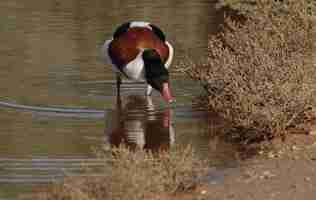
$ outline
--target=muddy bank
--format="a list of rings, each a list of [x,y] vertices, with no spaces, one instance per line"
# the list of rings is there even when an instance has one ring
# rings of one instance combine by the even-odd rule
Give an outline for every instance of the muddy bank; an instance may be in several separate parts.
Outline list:
[[[203,199],[214,200],[223,199],[246,200],[264,200],[268,199],[285,200],[299,199],[314,200],[316,193],[316,135],[292,135],[284,142],[277,140],[273,140],[271,145],[272,149],[244,162],[239,173],[227,173],[220,184],[215,183],[205,184],[192,193],[183,194],[183,196],[172,199]]]

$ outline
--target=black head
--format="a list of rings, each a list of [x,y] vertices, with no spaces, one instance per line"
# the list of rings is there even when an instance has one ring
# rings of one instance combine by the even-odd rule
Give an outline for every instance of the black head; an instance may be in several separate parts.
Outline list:
[[[161,91],[163,83],[168,82],[169,82],[169,74],[162,61],[159,54],[156,50],[150,49],[145,49],[143,53],[143,57],[145,69],[145,77],[148,83],[149,84],[154,88],[159,91]]]
[[[172,98],[169,85],[169,73],[164,64],[159,54],[156,50],[152,49],[145,49],[143,53],[144,66],[145,70],[145,76],[147,83],[160,92],[163,97],[167,102],[171,102]]]

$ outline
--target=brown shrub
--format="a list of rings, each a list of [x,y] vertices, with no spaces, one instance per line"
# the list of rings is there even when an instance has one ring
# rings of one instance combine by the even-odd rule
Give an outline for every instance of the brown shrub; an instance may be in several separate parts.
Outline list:
[[[217,0],[216,5],[216,6],[218,9],[227,8],[237,11],[238,11],[241,13],[245,14],[253,12],[256,9],[260,9],[260,3],[262,2],[255,0]],[[315,12],[316,10],[316,2],[313,0],[295,0],[298,1],[304,1],[305,6],[309,14],[314,15],[316,14]],[[286,3],[296,1],[294,0],[270,0],[269,4],[270,3]]]
[[[184,148],[177,147],[171,149],[170,152],[162,152],[158,154],[154,154],[141,150],[131,151],[124,147],[114,149],[111,156],[106,153],[101,153],[99,157],[105,161],[104,169],[100,172],[94,175],[68,177],[61,183],[57,183],[51,186],[48,191],[36,194],[32,199],[49,200],[104,200],[108,199],[115,200],[131,200],[154,199],[165,199],[163,196],[173,194],[179,191],[184,191],[193,187],[197,184],[197,176],[202,173],[205,168],[205,163],[199,160],[195,155],[191,147]]]
[[[207,91],[209,107],[219,113],[231,122],[235,130],[247,130],[253,133],[271,137],[283,133],[286,129],[299,123],[305,111],[316,105],[316,68],[311,61],[313,50],[312,25],[305,1],[288,1],[281,3],[265,0],[258,0],[257,5],[258,9],[254,10],[246,15],[246,21],[240,24],[227,17],[221,34],[209,36],[207,63],[200,65],[192,65],[184,69],[193,78],[199,80]]]

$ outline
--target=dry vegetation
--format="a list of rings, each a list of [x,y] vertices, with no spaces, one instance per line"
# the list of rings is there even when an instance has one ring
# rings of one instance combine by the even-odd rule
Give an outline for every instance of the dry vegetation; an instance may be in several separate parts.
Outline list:
[[[190,146],[183,148],[177,147],[173,148],[168,152],[162,152],[158,154],[154,154],[141,150],[131,151],[124,147],[113,149],[112,156],[109,156],[108,153],[98,152],[99,157],[105,161],[104,169],[95,175],[85,175],[78,177],[66,177],[62,183],[57,183],[50,186],[48,190],[39,193],[31,199],[46,200],[131,200],[154,199],[164,199],[168,196],[192,189],[196,186],[199,175],[204,171],[206,164],[198,159]]]
[[[312,25],[310,15],[310,9],[305,1],[286,1],[282,3],[266,0],[258,0],[254,10],[244,14],[246,20],[241,23],[234,21],[228,16],[225,20],[221,34],[210,36],[208,44],[208,58],[206,64],[184,66],[185,72],[195,79],[199,80],[207,92],[208,106],[227,119],[233,126],[228,130],[246,139],[253,138],[267,138],[286,133],[286,130],[303,122],[308,111],[316,106],[316,70],[311,61],[313,49]]]
[[[260,4],[260,1],[256,0],[218,0],[216,4],[216,7],[219,9],[224,8],[222,7],[228,8],[239,11],[240,13],[247,14],[253,12],[254,9],[257,9],[261,7],[259,6],[258,8],[258,1]],[[316,1],[312,0],[297,0],[295,1],[300,1],[304,3],[307,10],[310,14],[315,15],[316,7]],[[293,2],[296,0],[270,0],[269,3],[284,3]]]

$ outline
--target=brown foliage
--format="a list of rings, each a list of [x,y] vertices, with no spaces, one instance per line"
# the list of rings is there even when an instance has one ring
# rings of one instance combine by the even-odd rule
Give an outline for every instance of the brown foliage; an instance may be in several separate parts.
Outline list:
[[[303,1],[287,1],[287,3],[268,3],[271,1],[260,0],[257,5],[258,9],[246,15],[246,20],[241,24],[227,17],[221,34],[210,36],[208,44],[208,58],[206,63],[202,65],[193,65],[185,69],[190,76],[200,81],[206,90],[208,95],[209,107],[219,113],[225,118],[232,122],[233,127],[239,130],[250,130],[255,133],[273,136],[284,133],[287,128],[297,125],[305,111],[316,105],[316,68],[311,61],[314,41],[311,22],[306,5]]]
[[[31,199],[46,200],[128,200],[155,199],[164,199],[165,195],[170,195],[180,191],[185,191],[196,186],[198,175],[201,174],[206,167],[205,163],[198,159],[190,146],[185,148],[175,147],[168,152],[164,152],[153,154],[144,150],[140,150],[132,151],[122,146],[113,150],[111,155],[103,152],[99,152],[99,157],[105,161],[104,169],[95,175],[91,174],[79,176],[73,176],[67,177],[62,183],[58,182],[54,184],[46,191],[37,194]]]

